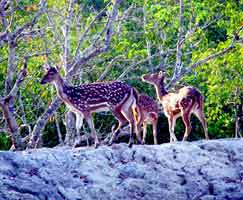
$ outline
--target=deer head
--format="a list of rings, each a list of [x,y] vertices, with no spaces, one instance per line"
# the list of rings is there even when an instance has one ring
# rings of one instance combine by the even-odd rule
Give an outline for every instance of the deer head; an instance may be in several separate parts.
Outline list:
[[[50,83],[58,79],[59,78],[59,74],[58,70],[54,67],[49,67],[51,66],[47,65],[45,66],[44,66],[46,73],[43,78],[42,77],[41,84],[43,84]]]
[[[146,82],[150,84],[156,85],[160,85],[162,82],[163,84],[163,82],[165,78],[165,73],[161,71],[160,72],[151,74],[146,74],[142,76],[142,81]]]

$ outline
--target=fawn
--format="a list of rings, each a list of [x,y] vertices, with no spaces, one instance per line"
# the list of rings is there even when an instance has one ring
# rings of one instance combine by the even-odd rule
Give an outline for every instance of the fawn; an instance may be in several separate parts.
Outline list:
[[[153,128],[154,145],[155,144],[157,144],[157,132],[158,112],[158,107],[157,102],[154,101],[153,98],[143,94],[138,94],[138,98],[137,105],[135,109],[135,115],[136,133],[138,141],[141,141],[141,134],[142,124],[143,126],[143,138],[141,144],[145,144],[146,135],[147,131],[147,124],[152,124]],[[114,137],[115,137],[119,134],[121,127],[123,127],[127,122],[126,118],[125,118],[120,114],[121,115],[117,118],[119,123],[115,131],[113,126],[112,131]]]

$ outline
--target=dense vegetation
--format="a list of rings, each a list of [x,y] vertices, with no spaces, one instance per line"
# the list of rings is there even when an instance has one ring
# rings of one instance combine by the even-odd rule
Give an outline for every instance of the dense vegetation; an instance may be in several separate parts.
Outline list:
[[[62,75],[67,76],[69,81],[75,84],[93,82],[99,80],[122,80],[134,86],[140,91],[156,98],[154,88],[146,83],[142,83],[139,78],[142,74],[162,70],[166,72],[168,90],[172,91],[184,85],[192,85],[199,89],[204,96],[205,111],[208,122],[210,138],[234,137],[236,132],[242,132],[243,108],[243,18],[243,0],[237,0],[163,0],[132,0],[119,2],[118,15],[111,19],[112,8],[118,1],[97,0],[93,1],[87,0],[61,0],[57,1],[51,0],[25,0],[11,1],[1,0],[0,7],[1,20],[0,51],[0,96],[7,95],[13,86],[23,64],[24,57],[28,56],[28,74],[20,86],[15,99],[10,110],[14,108],[14,115],[21,138],[32,134],[39,119],[48,107],[55,101],[56,92],[52,85],[41,86],[39,82],[44,73],[42,67],[47,62],[53,65],[63,65]],[[45,128],[41,133],[43,145],[52,147],[58,144],[58,131],[65,139],[66,127],[65,129],[67,108],[62,105],[55,113],[48,118]],[[102,138],[109,133],[113,124],[117,123],[110,113],[99,113],[94,115],[96,130]],[[0,149],[9,149],[11,144],[9,131],[3,113],[1,113],[0,129]],[[159,133],[159,143],[168,142],[169,138],[167,121],[161,111],[158,129]],[[201,126],[197,119],[192,118],[193,133],[190,137],[190,141],[204,137]],[[181,122],[177,124],[176,133],[180,139],[184,130],[184,126]],[[106,44],[105,49],[92,55],[93,50],[102,48]],[[90,132],[85,123],[82,132]],[[109,41],[109,33],[111,29],[113,34]],[[111,21],[113,29],[108,28]],[[152,137],[147,141],[152,144]],[[22,27],[21,33],[17,31]],[[74,65],[77,60],[78,64]]]

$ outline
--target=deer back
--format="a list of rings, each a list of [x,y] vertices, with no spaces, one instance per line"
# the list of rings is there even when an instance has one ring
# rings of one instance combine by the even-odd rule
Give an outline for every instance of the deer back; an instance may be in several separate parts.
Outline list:
[[[203,99],[203,97],[199,91],[193,87],[187,86],[182,88],[178,91],[179,99],[182,105],[185,107],[191,102],[199,107],[201,107]]]
[[[83,84],[79,86],[74,86],[76,87],[65,85],[63,89],[63,92],[67,99],[68,103],[73,105],[75,107],[80,110],[84,110],[88,109],[92,106],[97,106],[99,105],[104,106],[113,107],[117,105],[121,102],[130,94],[131,90],[131,86],[128,85],[122,82],[116,81],[112,81],[114,82],[103,82],[87,84]]]
[[[158,106],[154,99],[146,95],[140,95],[138,99],[138,104],[144,111],[149,112],[158,112]]]

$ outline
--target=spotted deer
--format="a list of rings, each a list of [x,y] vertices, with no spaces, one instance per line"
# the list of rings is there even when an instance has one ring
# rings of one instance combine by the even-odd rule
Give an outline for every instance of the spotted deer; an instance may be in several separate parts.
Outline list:
[[[138,94],[138,98],[137,105],[135,109],[135,115],[136,133],[138,141],[141,141],[141,130],[143,130],[143,138],[141,143],[145,145],[145,141],[147,132],[147,124],[152,124],[153,130],[154,144],[157,144],[157,132],[158,112],[158,107],[157,102],[154,101],[153,98],[143,94]],[[112,129],[113,135],[117,136],[120,131],[121,127],[128,123],[127,122],[126,118],[125,118],[120,114],[121,115],[117,118],[119,122],[118,126],[115,131],[113,127]],[[143,124],[143,129],[142,127]]]
[[[143,135],[142,144],[146,143],[145,142],[147,131],[147,125],[152,123],[154,144],[158,144],[157,139],[157,129],[158,117],[158,113],[159,111],[157,102],[154,101],[153,98],[143,94],[140,94],[138,98],[138,101],[136,109],[137,111],[136,119],[137,131],[139,135],[140,135],[142,124],[143,126],[142,131],[143,129]]]
[[[150,84],[154,85],[156,91],[157,97],[161,103],[163,107],[165,115],[168,119],[170,136],[170,142],[177,141],[177,139],[174,133],[175,123],[176,125],[176,119],[181,116],[183,121],[185,125],[185,133],[183,139],[184,142],[188,137],[191,131],[192,127],[191,128],[190,118],[192,113],[196,115],[196,116],[200,121],[203,127],[206,139],[209,139],[208,134],[207,125],[204,112],[203,111],[203,97],[200,92],[196,89],[192,87],[183,87],[174,93],[168,93],[164,86],[164,82],[165,74],[161,71],[158,73],[150,74],[146,74],[142,76],[142,80]]]
[[[83,123],[83,119],[86,120],[91,131],[91,134],[95,141],[95,148],[97,148],[99,144],[99,141],[94,127],[94,123],[92,117],[92,112],[111,111],[116,118],[120,119],[122,117],[128,121],[130,125],[130,134],[129,147],[131,147],[134,142],[134,133],[135,129],[134,116],[134,112],[136,105],[137,98],[136,93],[132,87],[122,82],[118,81],[103,82],[99,82],[87,84],[82,84],[78,86],[72,86],[66,83],[59,73],[58,68],[46,66],[47,71],[41,81],[41,85],[42,84],[50,83],[54,85],[57,91],[57,94],[63,101],[70,110],[75,113],[76,117],[76,127],[78,134]],[[112,143],[113,139],[109,142]],[[111,137],[114,138],[115,136]]]

